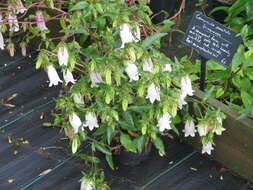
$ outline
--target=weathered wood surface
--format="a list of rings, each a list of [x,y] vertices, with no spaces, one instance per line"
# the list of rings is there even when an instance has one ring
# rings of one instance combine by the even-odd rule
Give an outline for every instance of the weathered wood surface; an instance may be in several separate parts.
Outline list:
[[[218,161],[231,170],[235,173],[247,179],[253,183],[253,120],[249,118],[239,119],[240,114],[230,108],[224,104],[215,99],[211,98],[207,101],[211,105],[218,108],[227,115],[227,117],[224,122],[224,126],[226,129],[222,136],[216,136],[214,140],[215,145],[215,149],[212,154],[213,158]],[[191,138],[187,141],[200,151],[201,147],[199,141],[195,138]],[[205,93],[195,88],[195,97],[203,98]]]

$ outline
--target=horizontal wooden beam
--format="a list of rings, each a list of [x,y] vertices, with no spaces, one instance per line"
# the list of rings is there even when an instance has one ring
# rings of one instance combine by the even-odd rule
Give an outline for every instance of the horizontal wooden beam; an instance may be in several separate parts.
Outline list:
[[[231,170],[235,173],[247,179],[253,183],[253,170],[252,172],[253,164],[253,120],[247,117],[248,118],[239,119],[240,114],[237,112],[231,109],[226,105],[215,99],[211,98],[207,100],[209,104],[219,109],[227,115],[227,117],[224,121],[224,127],[227,130],[220,136],[216,136],[214,140],[215,145],[215,149],[212,154],[213,158]],[[201,145],[199,139],[194,138],[190,138],[186,140],[198,150],[201,151]],[[205,97],[205,93],[195,88],[195,96],[201,98]]]

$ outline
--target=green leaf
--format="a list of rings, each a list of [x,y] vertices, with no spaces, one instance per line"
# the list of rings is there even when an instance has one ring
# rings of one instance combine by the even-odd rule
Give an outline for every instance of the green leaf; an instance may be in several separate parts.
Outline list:
[[[203,101],[207,101],[211,96],[214,90],[215,90],[215,86],[213,84],[212,87],[206,92],[204,96]]]
[[[82,2],[79,2],[70,9],[70,11],[81,10],[86,8],[89,4],[85,1],[80,1]]]
[[[135,144],[139,153],[142,153],[144,149],[146,143],[146,139],[147,140],[145,136],[139,136],[141,137],[137,137],[134,141]]]
[[[152,107],[152,105],[143,104],[143,105],[132,106],[128,107],[128,110],[131,111],[135,112],[140,113],[147,111],[149,111]]]
[[[126,111],[124,113],[123,111],[123,115],[122,113],[124,120],[125,121],[130,125],[131,125],[132,128],[135,128],[134,122],[132,116],[130,112]]]
[[[122,129],[127,130],[136,131],[136,128],[135,128],[131,125],[128,123],[124,121],[118,121],[119,124]]]
[[[157,33],[159,34],[155,34],[153,35],[148,37],[143,41],[142,46],[146,48],[149,47],[156,41],[167,35],[167,33]]]
[[[79,34],[83,34],[88,35],[89,34],[87,30],[84,28],[76,28],[74,29],[64,29],[59,31],[60,33],[64,33]]]
[[[108,126],[104,125],[101,126],[91,135],[95,136],[99,136],[105,134],[107,130]]]
[[[95,143],[95,145],[96,149],[103,153],[107,155],[112,155],[111,151],[103,145],[98,143]]]
[[[219,11],[223,11],[228,12],[229,8],[230,7],[224,6],[219,6],[221,7],[217,7],[212,10],[209,14],[210,15],[214,13],[215,12]]]
[[[132,141],[129,135],[122,133],[121,132],[120,140],[121,144],[128,150],[135,153],[137,152],[136,149],[134,142]]]
[[[163,141],[162,142],[161,138],[157,137],[154,141],[154,142],[155,147],[160,151],[158,152],[162,155],[165,155],[165,149]]]
[[[236,69],[242,64],[243,57],[243,55],[240,48],[235,55],[232,61],[232,70],[233,72],[237,70]]]
[[[115,169],[114,164],[112,159],[112,155],[107,155],[106,153],[106,160],[112,170],[114,170]]]
[[[241,96],[243,103],[245,106],[245,107],[249,107],[250,106],[253,99],[253,97],[251,95],[244,91],[241,91]]]
[[[76,154],[74,155],[86,161],[97,164],[100,163],[100,159],[96,157],[87,155],[88,154],[78,153],[80,154]]]
[[[112,127],[107,127],[107,143],[110,145],[113,137],[114,135]]]
[[[170,124],[172,125],[172,129],[179,137],[180,133],[177,128],[176,128],[174,124]]]

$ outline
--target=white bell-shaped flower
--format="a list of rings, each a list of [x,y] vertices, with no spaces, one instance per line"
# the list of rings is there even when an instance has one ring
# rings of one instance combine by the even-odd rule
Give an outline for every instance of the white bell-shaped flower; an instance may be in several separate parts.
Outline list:
[[[200,136],[206,136],[208,133],[208,126],[203,124],[202,125],[198,125],[197,128],[199,135]]]
[[[64,66],[62,65],[66,66],[68,65],[69,55],[67,48],[64,46],[60,47],[59,46],[57,54],[58,58],[58,62],[60,66]]]
[[[80,104],[84,105],[85,104],[84,101],[83,97],[80,93],[76,93],[73,95],[73,99],[76,104]]]
[[[60,79],[56,70],[52,65],[49,65],[47,68],[47,72],[50,83],[49,82],[49,87],[50,87],[54,86],[52,85],[57,86],[59,82],[62,82],[62,80]]]
[[[222,135],[222,132],[226,130],[226,129],[222,127],[222,118],[218,117],[216,118],[217,122],[221,125],[215,127],[213,130],[213,132],[217,134],[218,135]]]
[[[125,46],[125,44],[130,43],[135,41],[135,37],[133,35],[131,30],[131,26],[129,24],[125,23],[121,25],[120,28],[120,36],[122,43],[121,47],[119,48],[124,48]]]
[[[100,73],[96,71],[91,71],[90,73],[91,85],[92,89],[94,87],[98,87],[97,83],[98,85],[98,83],[102,83],[105,81],[103,81]]]
[[[157,100],[158,101],[160,101],[160,87],[155,85],[153,82],[148,88],[147,94],[146,98],[149,99],[152,104]]]
[[[78,133],[79,129],[80,126],[81,128],[82,122],[78,115],[74,113],[72,113],[69,117],[69,121],[73,129],[75,134]]]
[[[152,72],[153,67],[153,63],[151,58],[148,58],[144,60],[143,63],[143,71],[150,72]]]
[[[215,127],[214,131],[216,134],[217,135],[222,135],[222,132],[226,130],[225,128],[221,127],[220,129],[216,128]]]
[[[211,155],[211,151],[214,149],[212,145],[214,144],[210,141],[210,142],[207,143],[202,145],[202,154],[206,153],[210,155]]]
[[[138,67],[137,68],[136,64],[132,63],[128,63],[127,67],[126,67],[125,71],[130,79],[130,82],[139,80],[139,76]]]
[[[36,19],[37,27],[42,31],[49,29],[46,27],[46,22],[42,11],[37,11],[36,14]]]
[[[85,122],[83,126],[86,127],[88,127],[91,131],[95,128],[98,128],[99,127],[96,115],[95,114],[95,113],[90,112],[86,114],[85,118]]]
[[[4,39],[2,33],[0,31],[0,49],[2,49],[3,50],[5,46]]]
[[[184,76],[186,77],[182,77],[181,80],[181,93],[185,95],[193,96],[193,92],[194,92],[192,88],[191,80],[190,80],[189,76]]]
[[[28,10],[24,7],[24,6],[21,0],[16,0],[15,2],[15,6],[16,12],[18,15],[19,13],[22,14],[26,11]]]
[[[80,190],[93,190],[94,185],[92,181],[86,180],[84,181],[82,181],[81,184]]]
[[[168,130],[172,129],[171,124],[170,126],[171,122],[171,115],[168,113],[163,114],[160,118],[159,116],[157,127],[158,127],[160,132],[162,132],[166,129]]]
[[[171,64],[165,64],[163,70],[165,72],[171,72],[172,70]]]
[[[8,15],[8,23],[10,28],[9,29],[10,32],[14,31],[15,32],[19,31],[19,26],[17,18],[18,17],[14,14],[10,15],[12,14]]]
[[[63,71],[63,77],[66,83],[66,84],[70,83],[74,84],[76,80],[74,78],[72,74],[69,69],[67,69]]]
[[[195,124],[194,124],[193,120],[187,120],[185,124],[185,127],[183,131],[184,131],[184,135],[185,137],[192,136],[190,137],[195,137],[195,132],[196,132],[195,128]]]
[[[185,104],[186,106],[187,102],[185,100],[186,95],[181,92],[181,93],[178,99],[178,105],[179,109],[182,109]]]

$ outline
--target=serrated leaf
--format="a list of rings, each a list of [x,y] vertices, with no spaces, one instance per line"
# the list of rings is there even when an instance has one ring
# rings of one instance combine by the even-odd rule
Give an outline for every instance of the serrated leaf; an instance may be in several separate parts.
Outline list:
[[[120,140],[121,144],[128,150],[135,153],[137,152],[136,149],[134,142],[132,141],[129,135],[122,133],[121,132]]]
[[[106,153],[106,160],[112,170],[114,170],[115,169],[114,164],[112,158],[112,156],[111,155],[107,155]]]
[[[125,121],[130,125],[131,125],[132,128],[135,128],[135,126],[132,115],[131,116],[131,112],[125,111],[124,113],[123,111],[123,115],[122,113],[124,120]]]
[[[250,106],[253,99],[253,97],[251,95],[244,91],[241,92],[241,97],[244,105],[246,106],[244,107],[249,107]]]
[[[143,41],[142,46],[146,48],[149,47],[158,40],[167,35],[167,33],[157,33],[159,34],[155,34],[153,35],[148,37]]]
[[[152,105],[139,105],[137,106],[132,106],[128,107],[128,110],[131,111],[139,113],[141,113],[145,111],[149,111],[152,107]]]
[[[76,28],[74,29],[64,29],[59,31],[60,33],[64,33],[79,34],[83,34],[88,35],[89,34],[87,30],[84,28]]]
[[[70,11],[80,10],[85,9],[88,5],[89,4],[85,1],[80,1],[82,2],[79,2],[70,9]]]
[[[142,153],[144,149],[146,141],[146,137],[144,136],[139,136],[141,137],[137,137],[134,141],[136,145],[137,149],[139,153]]]
[[[99,136],[106,133],[108,127],[105,125],[100,126],[92,135],[95,136]]]
[[[96,149],[103,153],[108,155],[112,155],[111,151],[106,147],[104,145],[97,143],[93,144],[95,145]]]
[[[96,157],[87,155],[88,154],[82,154],[84,153],[80,154],[76,154],[74,155],[86,161],[97,164],[100,163],[100,159]]]
[[[154,141],[154,143],[155,147],[159,150],[160,154],[165,155],[165,149],[163,141],[162,142],[161,138],[157,137]]]
[[[107,142],[110,146],[113,136],[114,136],[112,127],[107,127]]]

